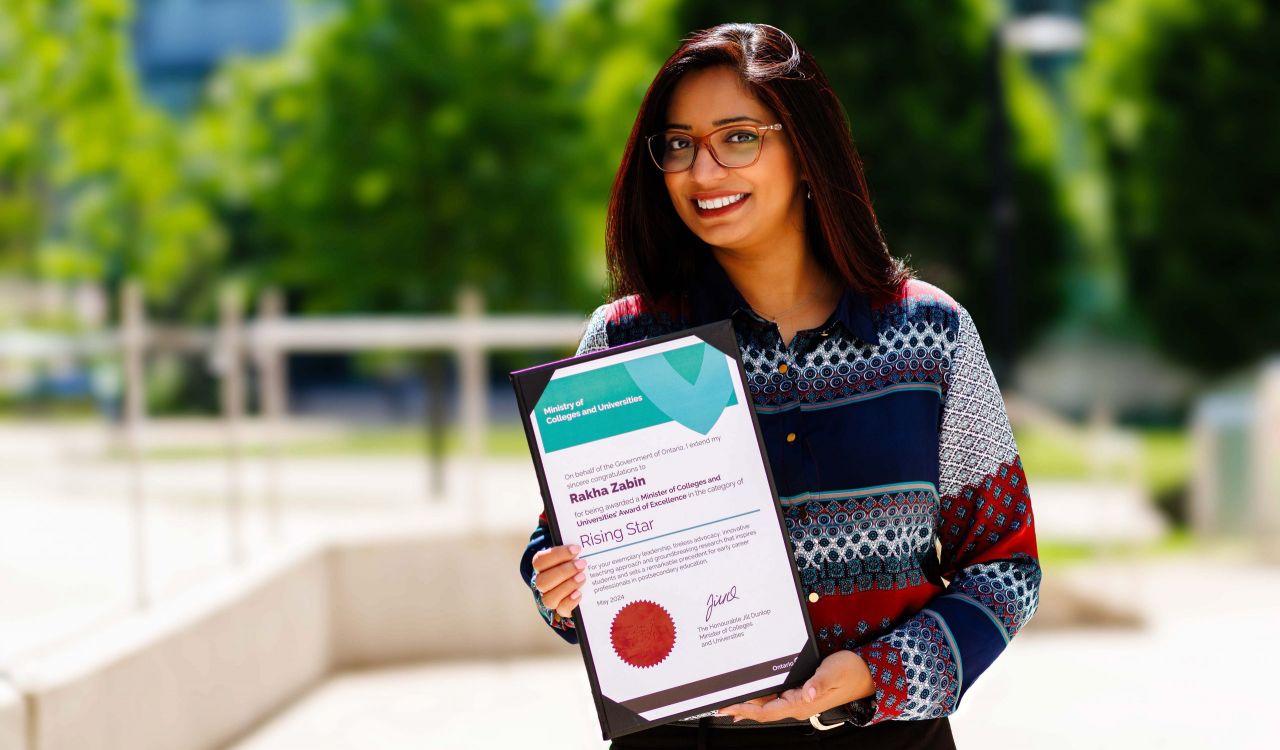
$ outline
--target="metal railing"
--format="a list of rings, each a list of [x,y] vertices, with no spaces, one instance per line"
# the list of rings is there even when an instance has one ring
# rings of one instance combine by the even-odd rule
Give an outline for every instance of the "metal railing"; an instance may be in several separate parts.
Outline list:
[[[583,333],[584,315],[485,315],[482,296],[472,288],[459,291],[454,315],[335,317],[286,317],[280,290],[266,290],[257,301],[255,318],[245,318],[243,294],[230,286],[220,295],[217,327],[173,326],[147,320],[140,285],[130,282],[121,291],[121,324],[119,329],[79,334],[58,334],[23,331],[0,332],[0,358],[11,360],[61,360],[97,356],[119,356],[124,384],[121,437],[129,463],[134,605],[148,607],[146,544],[144,534],[143,434],[147,424],[145,390],[147,353],[164,352],[205,353],[219,384],[221,420],[225,437],[229,477],[225,500],[230,562],[238,565],[246,560],[241,449],[247,402],[246,374],[249,366],[256,367],[267,475],[264,503],[270,536],[280,539],[279,484],[280,435],[288,417],[287,356],[292,353],[353,352],[374,350],[443,351],[453,355],[457,361],[463,460],[475,466],[482,460],[488,419],[486,411],[487,352],[575,346]]]

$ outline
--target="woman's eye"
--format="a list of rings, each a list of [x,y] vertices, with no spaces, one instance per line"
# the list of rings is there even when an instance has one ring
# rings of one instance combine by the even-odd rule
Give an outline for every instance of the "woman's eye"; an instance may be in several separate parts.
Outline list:
[[[671,151],[683,149],[691,146],[691,141],[686,138],[673,138],[667,141],[667,149]]]
[[[745,143],[750,142],[758,138],[758,134],[752,131],[734,131],[726,134],[725,141],[728,143]]]

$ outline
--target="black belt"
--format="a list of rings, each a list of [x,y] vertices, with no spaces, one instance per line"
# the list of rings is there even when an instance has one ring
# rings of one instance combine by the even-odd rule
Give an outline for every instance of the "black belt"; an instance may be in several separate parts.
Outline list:
[[[745,719],[735,723],[732,716],[716,716],[690,717],[670,723],[676,726],[698,727],[701,723],[718,728],[753,729],[782,727],[827,730],[843,725],[850,720],[850,712],[842,706],[827,710],[809,719],[801,720],[787,717],[776,721],[760,723]]]

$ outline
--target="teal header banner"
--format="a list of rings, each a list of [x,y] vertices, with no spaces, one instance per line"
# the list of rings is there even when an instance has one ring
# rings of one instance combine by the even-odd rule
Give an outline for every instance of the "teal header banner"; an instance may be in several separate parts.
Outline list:
[[[724,409],[737,403],[726,355],[708,344],[700,342],[692,345],[589,371],[551,379],[535,406],[532,417],[537,423],[546,453],[672,421],[677,422],[700,434],[706,435],[718,420]]]

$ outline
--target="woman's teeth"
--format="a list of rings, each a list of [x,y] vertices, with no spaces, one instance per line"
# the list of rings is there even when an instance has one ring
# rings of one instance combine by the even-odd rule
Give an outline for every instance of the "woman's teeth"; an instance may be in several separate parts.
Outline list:
[[[736,194],[729,196],[725,196],[707,200],[696,199],[697,206],[701,209],[707,210],[720,208],[737,202],[746,197],[746,194]]]

